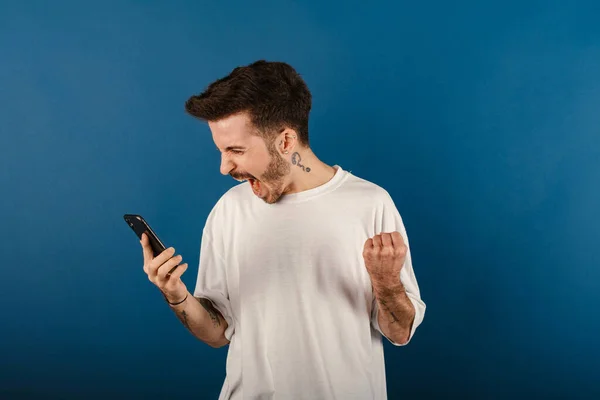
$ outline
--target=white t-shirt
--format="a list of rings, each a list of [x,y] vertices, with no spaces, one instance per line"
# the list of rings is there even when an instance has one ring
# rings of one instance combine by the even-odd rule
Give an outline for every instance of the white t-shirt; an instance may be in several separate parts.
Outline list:
[[[223,195],[210,212],[203,231],[198,275],[194,296],[209,298],[229,324],[224,336],[230,341],[226,363],[226,376],[219,399],[352,400],[387,399],[382,333],[377,320],[378,307],[362,255],[364,244],[367,239],[383,232],[400,231],[408,246],[408,238],[400,215],[387,191],[373,183],[357,177],[336,165],[337,172],[329,182],[310,190],[282,196],[276,204],[267,204],[254,195],[248,181],[235,186]],[[416,310],[416,315],[410,337],[423,320],[425,308],[413,270],[409,249],[400,277]]]

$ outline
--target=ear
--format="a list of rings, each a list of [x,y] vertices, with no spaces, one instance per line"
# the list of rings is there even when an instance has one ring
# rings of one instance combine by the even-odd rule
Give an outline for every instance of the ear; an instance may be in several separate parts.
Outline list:
[[[276,142],[278,151],[285,156],[290,154],[297,146],[297,135],[295,131],[286,127],[281,133],[278,138]]]

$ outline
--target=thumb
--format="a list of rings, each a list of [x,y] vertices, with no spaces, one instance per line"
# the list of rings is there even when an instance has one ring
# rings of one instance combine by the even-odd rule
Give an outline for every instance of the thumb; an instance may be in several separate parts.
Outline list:
[[[149,241],[148,237],[146,233],[143,233],[140,242],[142,246],[143,250],[144,264],[146,264],[150,262],[153,258],[153,252],[149,243]]]

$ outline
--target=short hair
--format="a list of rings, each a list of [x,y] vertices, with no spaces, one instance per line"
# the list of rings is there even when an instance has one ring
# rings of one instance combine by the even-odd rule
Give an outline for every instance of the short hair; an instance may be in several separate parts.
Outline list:
[[[285,62],[271,62],[260,60],[247,65],[236,67],[230,74],[213,82],[200,94],[191,96],[185,103],[185,109],[188,114],[205,121],[216,121],[241,112],[247,112],[253,125],[258,130],[257,134],[267,140],[272,139],[285,128],[291,128],[297,132],[299,142],[309,148],[308,123],[312,102],[312,96],[305,82],[294,68]]]

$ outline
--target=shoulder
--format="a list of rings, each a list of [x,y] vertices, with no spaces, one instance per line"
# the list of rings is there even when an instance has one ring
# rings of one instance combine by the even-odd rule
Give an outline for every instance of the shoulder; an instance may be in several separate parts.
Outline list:
[[[251,197],[249,196],[252,192],[249,187],[249,183],[246,181],[236,184],[223,193],[220,197],[214,207],[230,207],[234,205],[238,205],[244,202],[244,201],[248,201]]]
[[[393,202],[391,195],[384,187],[374,182],[358,176],[350,171],[346,180],[344,190],[347,191],[347,195],[357,199],[362,199],[372,204],[379,204],[388,205]]]
[[[252,200],[248,195],[252,191],[247,187],[249,182],[244,182],[235,185],[224,192],[217,200],[210,211],[207,218],[207,225],[209,226],[217,222],[221,224],[228,218],[232,218],[237,212],[240,206]]]

